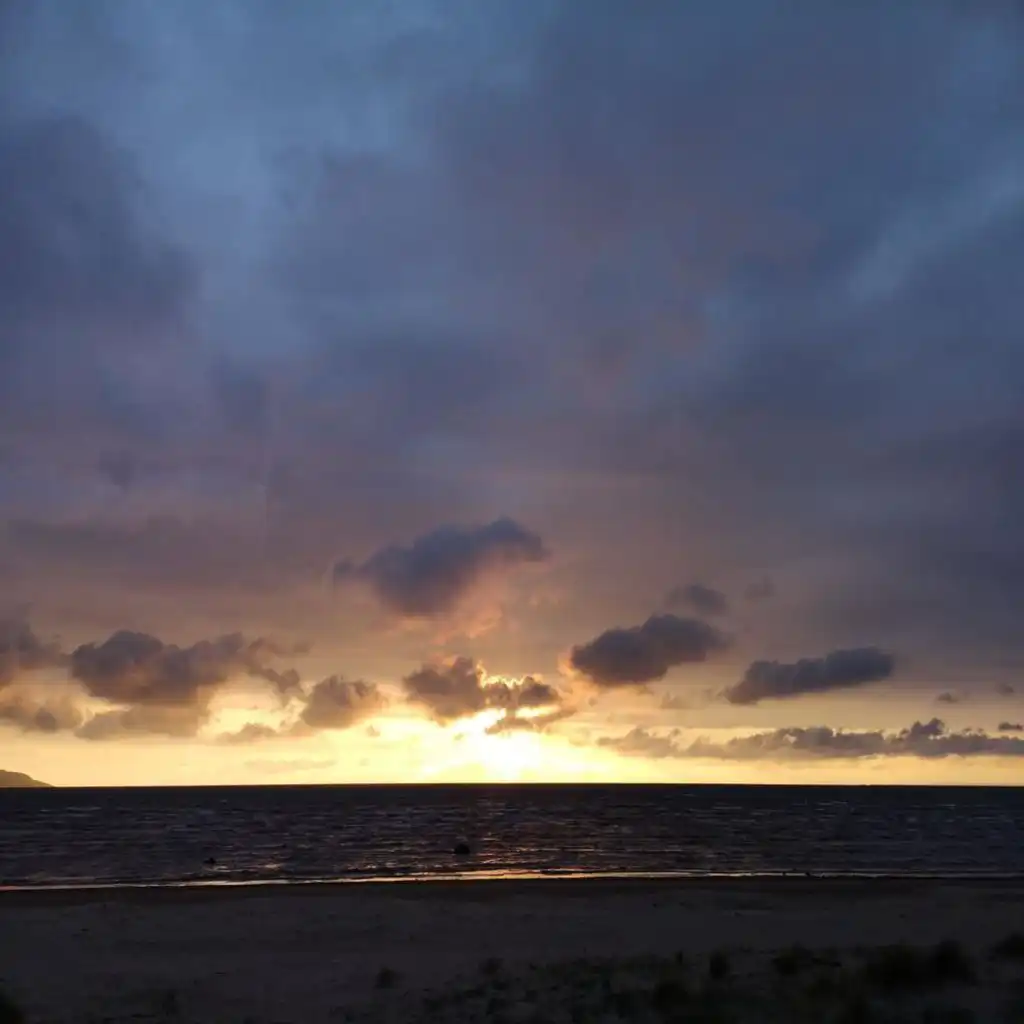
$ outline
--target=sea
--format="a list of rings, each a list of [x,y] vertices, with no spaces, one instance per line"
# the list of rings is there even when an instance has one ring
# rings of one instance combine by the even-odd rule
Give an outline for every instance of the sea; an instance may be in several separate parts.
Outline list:
[[[808,875],[822,877],[1024,877],[1024,788],[697,786],[691,785],[466,785],[56,789],[0,790],[0,888],[183,886],[556,877],[714,877]],[[470,853],[454,852],[463,843]]]

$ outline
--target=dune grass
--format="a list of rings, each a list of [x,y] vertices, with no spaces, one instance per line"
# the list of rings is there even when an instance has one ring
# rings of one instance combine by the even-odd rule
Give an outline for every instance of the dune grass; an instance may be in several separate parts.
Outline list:
[[[861,971],[866,984],[885,992],[931,989],[955,985],[971,985],[977,982],[977,971],[971,958],[960,944],[946,940],[930,948],[922,949],[905,945],[892,945],[870,952]]]
[[[795,945],[774,952],[725,948],[703,955],[592,957],[541,964],[485,959],[462,980],[425,993],[387,965],[366,980],[372,985],[364,1005],[337,1007],[336,1020],[353,1024],[748,1024],[1015,1024],[1024,1024],[1024,977],[991,961],[985,969],[960,944],[948,941],[925,947],[894,945],[841,952]],[[147,1000],[147,1013],[97,1018],[107,1022],[144,1019],[169,1023],[191,1019],[174,992],[156,992]],[[20,1007],[0,989],[0,1024],[29,1024]],[[1017,958],[1016,940],[998,943],[988,951],[998,960]]]
[[[701,958],[684,955],[579,959],[543,965],[506,963],[491,959],[482,962],[474,977],[423,996],[412,992],[404,1005],[390,1004],[386,1012],[350,1018],[372,1024],[461,1024],[476,1022],[491,1024],[628,1024],[824,1024],[969,1024],[974,1021],[1020,1020],[1009,1016],[977,1016],[970,1003],[979,990],[979,969],[965,949],[955,942],[942,942],[929,947],[889,946],[843,954],[796,945],[771,954],[721,949]]]

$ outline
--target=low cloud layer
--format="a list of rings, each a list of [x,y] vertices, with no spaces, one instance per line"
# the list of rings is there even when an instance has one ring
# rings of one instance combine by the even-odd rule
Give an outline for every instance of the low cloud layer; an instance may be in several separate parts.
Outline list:
[[[699,739],[687,744],[681,741],[679,729],[667,734],[659,734],[637,727],[621,737],[601,737],[597,745],[627,756],[656,759],[675,758],[704,758],[739,761],[774,760],[860,759],[897,756],[936,759],[951,757],[1024,757],[1024,738],[994,735],[978,730],[949,731],[939,718],[918,722],[897,732],[872,731],[866,732],[844,731],[825,726],[784,728],[735,738],[722,742]]]
[[[295,688],[299,677],[291,670],[279,671],[267,663],[281,654],[280,648],[264,639],[247,640],[242,634],[232,634],[198,642],[186,647],[165,643],[155,636],[131,631],[119,631],[101,643],[87,643],[76,648],[70,655],[70,671],[73,678],[82,683],[92,696],[115,703],[175,707],[203,705],[215,689],[234,676],[245,675],[267,681],[284,694]]]
[[[535,728],[542,724],[550,724],[571,713],[561,692],[547,683],[529,676],[512,681],[498,677],[489,677],[481,664],[468,657],[458,657],[449,662],[424,665],[403,679],[403,690],[409,703],[426,709],[432,718],[440,724],[447,724],[486,710],[500,710],[504,714],[491,728],[495,732],[518,728]]]
[[[25,732],[50,734],[80,728],[86,717],[73,700],[65,696],[47,697],[41,700],[29,694],[7,694],[0,695],[0,722]]]
[[[460,656],[448,664],[425,665],[403,678],[403,687],[408,701],[426,708],[435,720],[444,723],[475,714],[487,708],[487,699],[484,669],[472,659]]]
[[[382,711],[386,705],[386,699],[375,684],[360,680],[348,680],[336,675],[322,680],[315,685],[305,700],[300,719],[304,725],[316,730],[347,729]]]
[[[235,731],[222,733],[216,737],[216,742],[228,745],[246,745],[271,740],[287,738],[299,734],[293,725],[281,727],[259,722],[248,722]]]
[[[597,745],[602,748],[609,749],[623,756],[653,759],[673,758],[686,756],[686,749],[678,745],[679,729],[674,729],[666,733],[655,733],[641,727],[635,727],[624,735],[616,737],[607,736],[597,739]]]
[[[764,700],[781,699],[856,687],[887,679],[892,675],[896,664],[892,655],[873,647],[837,650],[821,658],[807,658],[791,663],[762,660],[753,662],[748,668],[742,680],[724,691],[723,696],[731,703],[740,705],[755,704]]]
[[[485,731],[489,735],[497,735],[513,732],[543,732],[552,726],[576,714],[576,709],[570,704],[541,710],[536,714],[524,715],[515,710],[506,711],[498,720],[488,726]]]
[[[701,620],[665,614],[651,616],[642,625],[631,627],[613,627],[587,643],[575,646],[569,651],[568,663],[572,669],[599,687],[610,688],[641,685],[661,679],[675,666],[703,662],[712,654],[725,649],[729,643],[728,638],[716,628]]]
[[[66,662],[66,658],[56,641],[45,641],[40,638],[25,619],[18,615],[0,620],[0,690],[18,681],[22,674],[45,669],[62,667]]]
[[[385,710],[388,705],[388,699],[376,684],[362,680],[350,680],[336,674],[316,682],[309,690],[294,697],[289,704],[292,714],[297,708],[298,716],[275,726],[264,722],[250,722],[235,731],[223,733],[215,738],[218,743],[232,745],[244,745],[273,740],[306,738],[316,732],[349,729]]]
[[[85,721],[75,732],[78,737],[86,740],[103,741],[135,739],[148,736],[182,739],[193,739],[207,720],[208,708],[205,702],[172,704],[135,704],[128,707],[99,712]]]
[[[165,642],[150,634],[121,630],[102,641],[82,644],[66,656],[57,644],[43,644],[26,622],[10,623],[1,640],[9,668],[0,698],[0,722],[26,732],[69,732],[84,740],[101,741],[153,736],[183,739],[196,737],[211,721],[215,699],[224,687],[241,678],[267,683],[278,701],[277,724],[253,721],[215,738],[222,744],[248,744],[270,739],[301,738],[319,731],[349,729],[385,711],[390,700],[376,683],[333,675],[305,687],[296,668],[274,664],[279,658],[304,652],[305,646],[285,646],[264,638],[250,639],[241,634],[229,634],[185,646]],[[492,733],[522,729],[541,730],[574,713],[563,692],[533,675],[515,679],[488,676],[482,664],[461,656],[445,663],[425,664],[401,681],[404,700],[444,725],[489,709],[502,714],[489,728]],[[66,672],[65,684],[78,684],[78,700],[64,691],[41,696],[13,685],[32,669],[59,666]],[[90,700],[103,702],[99,710],[82,705],[81,689]]]
[[[298,669],[277,662],[307,651],[307,645],[284,645],[265,638],[248,638],[237,632],[181,646],[146,633],[121,630],[99,642],[84,643],[66,655],[56,642],[42,642],[27,622],[13,618],[0,627],[0,722],[26,732],[70,732],[82,739],[100,741],[146,736],[194,738],[210,721],[214,699],[224,687],[242,678],[268,684],[282,712],[297,715],[293,724],[283,728],[255,722],[220,738],[224,742],[244,743],[281,735],[306,735],[319,730],[348,728],[384,709],[387,700],[375,684],[331,675],[304,691]],[[60,669],[65,678],[60,684],[34,685],[28,673],[45,668]],[[110,707],[90,711],[83,703],[83,695]]]
[[[450,613],[485,575],[547,560],[549,553],[540,537],[509,518],[502,518],[485,525],[471,527],[452,525],[440,527],[417,538],[409,546],[393,545],[378,550],[360,565],[350,561],[340,561],[332,568],[335,583],[358,582],[369,586],[382,605],[397,614],[412,617],[430,617]]]
[[[79,726],[76,735],[89,740],[111,740],[146,734],[179,738],[194,737],[209,720],[212,701],[219,689],[238,677],[268,682],[280,701],[287,701],[298,693],[300,678],[295,668],[280,668],[271,663],[280,657],[296,653],[302,648],[284,647],[264,638],[249,639],[240,633],[230,634],[184,646],[169,644],[150,634],[120,630],[103,642],[82,644],[69,655],[70,676],[82,685],[90,696],[122,707],[99,712]]]

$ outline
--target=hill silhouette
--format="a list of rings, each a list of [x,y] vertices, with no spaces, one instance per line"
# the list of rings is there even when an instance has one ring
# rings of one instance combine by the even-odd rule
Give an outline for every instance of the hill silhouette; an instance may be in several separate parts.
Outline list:
[[[10,771],[0,770],[0,788],[51,788],[48,783],[42,782],[22,773]]]

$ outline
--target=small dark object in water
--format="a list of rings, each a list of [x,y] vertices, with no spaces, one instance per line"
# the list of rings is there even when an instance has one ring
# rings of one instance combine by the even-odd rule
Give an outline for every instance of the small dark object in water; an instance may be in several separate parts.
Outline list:
[[[211,856],[207,858],[203,863],[207,866],[215,866],[217,863],[216,858]]]
[[[471,854],[471,848],[466,842],[458,842],[453,849],[453,853],[458,856],[467,856]]]

